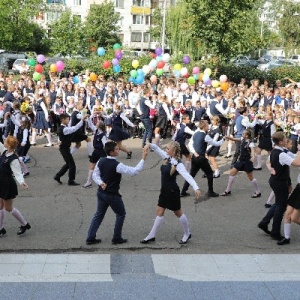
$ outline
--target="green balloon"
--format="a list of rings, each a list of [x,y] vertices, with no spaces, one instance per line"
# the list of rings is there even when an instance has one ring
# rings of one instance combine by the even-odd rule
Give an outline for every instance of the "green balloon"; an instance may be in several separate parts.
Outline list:
[[[33,78],[35,81],[39,81],[41,78],[41,74],[37,72],[34,72],[33,74]]]
[[[36,62],[34,58],[30,58],[27,63],[28,63],[29,66],[33,66],[32,67],[36,65]]]
[[[163,75],[164,71],[163,69],[157,69],[156,72],[157,75],[159,76]]]
[[[132,78],[136,78],[138,74],[136,70],[131,70],[130,75]]]
[[[121,48],[121,45],[119,43],[116,43],[113,45],[113,49],[116,50]]]
[[[193,78],[192,76],[188,78],[188,83],[191,85],[195,84],[196,81],[194,77]]]

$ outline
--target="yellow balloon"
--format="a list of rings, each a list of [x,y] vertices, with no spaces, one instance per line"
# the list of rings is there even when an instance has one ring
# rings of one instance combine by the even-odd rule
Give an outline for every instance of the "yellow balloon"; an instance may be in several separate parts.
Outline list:
[[[219,87],[220,83],[218,80],[213,80],[212,82],[212,86],[215,88]]]
[[[175,64],[174,66],[174,70],[179,71],[180,71],[182,67],[181,66],[180,64]]]
[[[137,69],[139,65],[139,61],[137,60],[133,60],[132,63],[132,67],[136,69],[136,67]]]
[[[206,68],[204,71],[204,74],[210,76],[212,74],[212,70],[210,68]]]

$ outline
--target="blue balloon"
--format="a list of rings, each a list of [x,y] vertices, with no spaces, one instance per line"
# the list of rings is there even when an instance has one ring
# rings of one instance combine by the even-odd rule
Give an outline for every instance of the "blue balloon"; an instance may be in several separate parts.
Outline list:
[[[141,69],[137,69],[138,76],[140,76],[144,77],[145,75],[143,70]]]
[[[131,77],[129,77],[128,82],[134,82],[134,79]]]
[[[77,75],[74,77],[73,76],[73,80],[74,84],[75,84],[79,83],[79,79]]]
[[[173,73],[176,78],[179,78],[181,74],[180,75],[180,71],[178,71],[174,70]]]
[[[121,67],[119,65],[115,65],[114,67],[113,65],[113,70],[115,73],[119,73],[121,71]]]
[[[135,78],[136,84],[142,84],[144,80],[144,77],[140,75],[138,76],[137,76],[136,80]]]
[[[105,49],[103,47],[99,47],[97,50],[97,54],[100,56],[106,55],[105,54]]]
[[[163,56],[161,55],[160,55],[156,57],[156,61],[158,62],[162,60],[163,60]]]
[[[199,74],[193,74],[193,76],[195,79],[196,80],[200,79],[199,78]]]

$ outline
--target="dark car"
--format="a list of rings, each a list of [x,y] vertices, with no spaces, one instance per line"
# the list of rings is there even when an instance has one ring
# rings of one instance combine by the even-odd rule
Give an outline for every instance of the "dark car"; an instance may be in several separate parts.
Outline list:
[[[2,65],[9,70],[11,70],[13,67],[13,63],[18,59],[26,59],[29,57],[24,53],[20,52],[6,51],[5,51],[0,53],[0,59],[2,63],[0,64]],[[0,68],[1,70],[1,66]]]

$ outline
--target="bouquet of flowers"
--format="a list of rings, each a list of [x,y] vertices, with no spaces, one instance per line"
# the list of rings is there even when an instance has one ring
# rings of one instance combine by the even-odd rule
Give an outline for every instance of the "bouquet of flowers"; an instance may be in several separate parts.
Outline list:
[[[108,115],[112,114],[113,111],[112,108],[108,107],[106,110],[106,114]]]
[[[32,107],[29,103],[25,102],[24,101],[21,105],[21,108],[20,109],[23,114],[31,114],[32,112]]]
[[[63,108],[59,108],[58,111],[59,116],[60,115],[64,113],[65,112]]]

